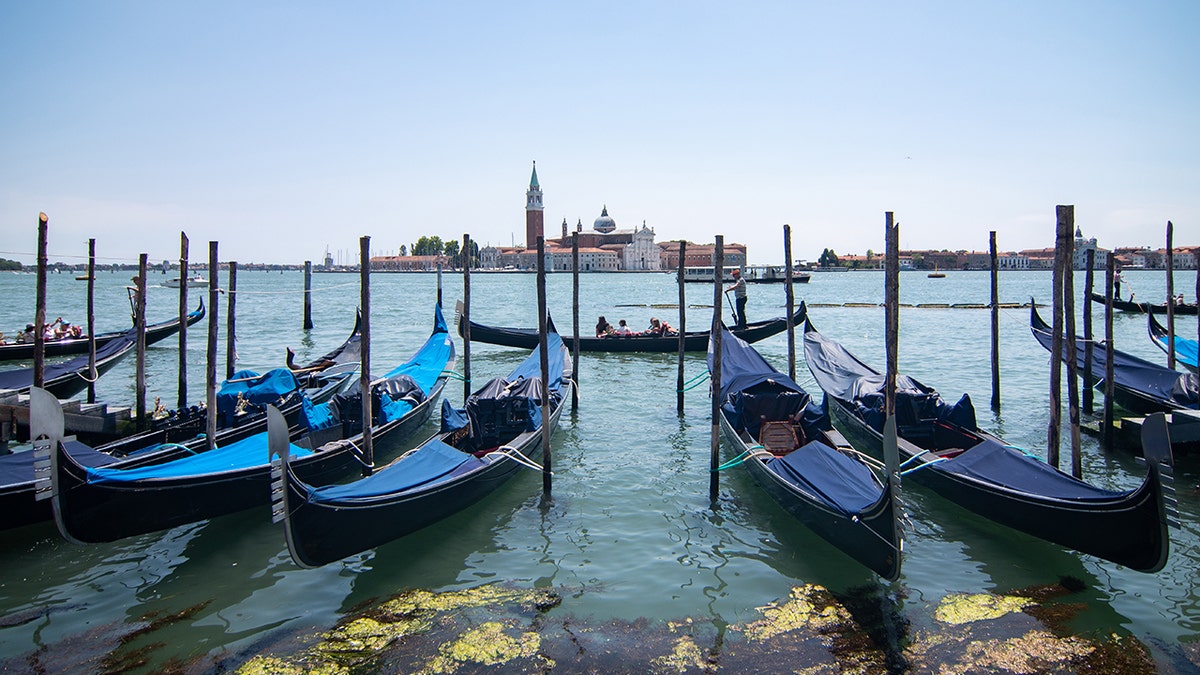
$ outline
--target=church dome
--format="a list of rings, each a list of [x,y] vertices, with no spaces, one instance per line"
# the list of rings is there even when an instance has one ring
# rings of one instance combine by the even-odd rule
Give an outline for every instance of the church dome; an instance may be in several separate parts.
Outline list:
[[[596,232],[607,233],[614,231],[616,228],[615,220],[609,216],[605,205],[602,210],[601,216],[596,219],[593,227]]]

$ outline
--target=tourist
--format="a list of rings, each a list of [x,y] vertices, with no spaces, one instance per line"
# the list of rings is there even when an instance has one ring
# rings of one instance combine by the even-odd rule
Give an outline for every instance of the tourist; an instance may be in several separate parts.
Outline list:
[[[615,330],[616,335],[624,336],[628,336],[632,334],[631,328],[630,330],[625,319],[620,319],[618,326]]]
[[[746,280],[741,276],[740,269],[735,268],[730,272],[734,279],[734,283],[724,291],[727,293],[733,290],[735,298],[736,328],[743,329],[747,327],[746,314],[747,292]]]
[[[600,315],[595,330],[596,337],[604,337],[613,333],[614,329],[611,324],[607,321],[605,317]]]
[[[35,340],[35,326],[31,323],[26,325],[25,330],[18,334],[16,341],[19,344],[32,344]]]

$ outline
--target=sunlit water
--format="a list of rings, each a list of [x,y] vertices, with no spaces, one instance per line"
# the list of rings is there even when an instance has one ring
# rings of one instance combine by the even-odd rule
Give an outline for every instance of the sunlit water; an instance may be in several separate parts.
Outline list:
[[[154,634],[166,643],[155,659],[242,652],[273,632],[325,628],[361,602],[409,588],[452,589],[496,581],[559,589],[565,601],[552,612],[596,619],[692,617],[724,624],[754,618],[755,608],[788,595],[790,587],[810,581],[838,591],[881,582],[798,524],[759,489],[741,467],[722,473],[717,508],[708,501],[710,406],[705,385],[687,392],[685,415],[677,416],[675,355],[584,355],[579,368],[581,402],[555,433],[553,501],[543,505],[540,474],[523,473],[485,501],[418,533],[319,570],[302,570],[291,564],[280,527],[270,524],[268,507],[107,545],[72,546],[49,524],[0,533],[0,659],[20,656],[102,627],[207,604],[191,618]],[[1090,603],[1074,624],[1081,634],[1129,633],[1149,642],[1160,660],[1200,634],[1200,600],[1194,587],[1200,555],[1196,460],[1193,456],[1177,471],[1182,530],[1172,530],[1172,552],[1165,570],[1149,576],[1061,549],[983,520],[910,482],[903,493],[911,521],[896,598],[915,625],[926,623],[930,608],[949,592],[1003,591],[1075,577],[1087,586],[1069,601]],[[1001,313],[1002,410],[990,411],[990,313],[985,309],[904,308],[901,313],[900,369],[952,396],[971,393],[981,425],[1043,456],[1049,411],[1048,355],[1028,334],[1028,309],[1005,309]],[[287,345],[304,361],[337,346],[352,327],[359,291],[357,274],[315,274],[312,331],[303,332],[302,274],[241,271],[238,280],[238,367],[264,370],[281,364]],[[882,301],[882,273],[815,274],[810,284],[796,287],[818,328],[876,367],[883,368],[883,309],[823,306]],[[406,359],[429,333],[436,285],[434,274],[374,274],[371,280],[372,355],[377,371]],[[641,329],[653,314],[678,324],[677,287],[667,274],[591,274],[581,277],[580,324],[587,333],[600,314]],[[528,326],[537,323],[534,274],[477,274],[472,277],[472,317],[486,324]],[[988,303],[988,274],[949,272],[944,280],[913,272],[901,276],[901,303]],[[1127,452],[1104,452],[1086,435],[1082,447],[1086,478],[1113,489],[1134,487],[1145,473]],[[33,316],[34,275],[0,274],[0,329],[10,334]],[[100,272],[97,284],[97,330],[128,326],[127,272]],[[147,361],[149,395],[175,403],[179,341],[173,337],[150,348]],[[56,273],[49,282],[50,316],[85,321],[85,283]],[[1001,303],[1049,302],[1049,273],[1027,272],[1001,275]],[[505,373],[525,355],[517,350],[474,344],[471,361],[475,384]],[[1140,317],[1116,316],[1117,347],[1162,362]],[[203,399],[207,320],[191,328],[188,340],[189,400]],[[97,383],[100,399],[129,405],[135,397],[132,356]],[[571,276],[553,273],[549,278],[550,307],[560,331],[571,332]],[[751,286],[750,320],[783,314],[783,286]],[[704,328],[711,321],[712,287],[692,284],[687,287],[688,329]],[[177,313],[178,290],[150,287],[149,321],[163,320]],[[1166,290],[1162,273],[1136,271],[1125,276],[1140,298],[1160,298]],[[782,334],[756,345],[778,368],[787,370],[787,338]],[[443,276],[448,315],[463,288],[460,275]],[[688,379],[704,371],[703,354],[688,354],[684,368]],[[220,373],[224,372],[225,296],[220,299]],[[799,354],[796,377],[811,391],[817,390]],[[457,405],[463,398],[462,382],[452,381],[446,395]],[[1179,273],[1176,288],[1194,289],[1194,276]],[[1195,317],[1183,317],[1181,334],[1195,335]],[[436,419],[409,444],[432,432]]]

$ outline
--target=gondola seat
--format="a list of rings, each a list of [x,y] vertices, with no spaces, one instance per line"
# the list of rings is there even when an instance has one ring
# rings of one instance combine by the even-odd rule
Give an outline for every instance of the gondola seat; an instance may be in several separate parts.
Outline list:
[[[791,420],[777,421],[768,421],[764,419],[760,422],[760,429],[759,444],[776,456],[783,456],[800,447],[801,441],[797,434],[798,428]]]

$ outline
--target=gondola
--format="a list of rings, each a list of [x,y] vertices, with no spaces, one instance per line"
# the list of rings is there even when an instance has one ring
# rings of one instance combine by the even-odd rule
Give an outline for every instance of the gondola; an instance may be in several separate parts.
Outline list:
[[[580,352],[662,352],[673,353],[678,351],[679,341],[677,336],[636,335],[599,337],[580,335]],[[537,329],[498,327],[489,326],[471,321],[470,326],[471,341],[527,349],[534,349],[538,343]],[[768,320],[749,323],[745,328],[732,330],[734,334],[749,343],[757,342],[782,332],[787,329],[787,317],[778,317]],[[709,330],[684,333],[685,351],[703,352],[708,348]],[[801,325],[807,313],[803,301],[793,315],[793,325]],[[463,335],[464,323],[460,314],[458,322],[459,335]]]
[[[1196,373],[1198,364],[1197,339],[1181,337],[1177,329],[1174,339],[1174,347],[1176,362],[1182,365],[1191,372]],[[1148,331],[1152,341],[1165,353],[1170,354],[1168,329],[1160,324],[1153,313],[1147,313]]]
[[[1164,418],[1158,417],[1143,430],[1148,471],[1140,487],[1126,491],[1111,491],[1092,486],[1011,447],[1001,439],[978,428],[970,398],[966,394],[953,406],[944,401],[937,391],[908,376],[898,375],[896,398],[898,446],[904,474],[934,490],[947,499],[996,522],[1068,548],[1144,572],[1155,572],[1163,568],[1169,554],[1168,510],[1175,512],[1174,497],[1164,495],[1164,473],[1170,481],[1172,461]],[[833,415],[856,437],[880,446],[882,442],[884,376],[857,359],[841,345],[820,334],[809,320],[804,337],[805,357],[812,374],[831,402]]]
[[[270,472],[267,432],[216,449],[200,452],[174,461],[137,468],[80,466],[71,453],[76,444],[70,441],[57,443],[50,454],[54,517],[60,531],[68,540],[78,543],[108,542],[134,535],[157,531],[269,503]],[[413,358],[373,382],[368,395],[372,396],[376,447],[399,442],[426,421],[446,382],[446,370],[454,364],[454,345],[438,307],[434,332]],[[304,406],[304,422],[291,439],[294,470],[307,481],[319,485],[340,479],[360,464],[359,449],[352,443],[339,441],[362,432],[361,389],[354,387],[323,405]]]
[[[569,354],[557,333],[547,334],[547,352],[550,376],[547,386],[542,384],[539,347],[505,378],[495,378],[469,396],[463,409],[456,409],[443,400],[441,431],[372,475],[346,484],[316,487],[302,474],[300,461],[278,433],[275,446],[282,450],[279,463],[275,465],[273,487],[275,521],[284,523],[287,544],[295,563],[303,567],[318,567],[393,540],[427,526],[479,501],[514,475],[523,465],[537,467],[525,457],[540,445],[544,429],[553,433],[571,389]],[[547,396],[550,408],[549,420],[543,425],[541,413],[542,398]]]
[[[1130,312],[1164,314],[1168,312],[1166,303],[1157,303],[1139,302],[1114,298],[1113,303],[1113,309]],[[1197,312],[1197,304],[1178,303],[1173,306],[1173,315],[1190,315],[1195,316]],[[1090,297],[1095,303],[1106,304],[1107,300],[1104,294],[1093,292]]]
[[[89,338],[85,336],[44,341],[44,356],[51,357],[80,354],[87,354],[89,347]],[[29,360],[34,358],[34,343],[10,343],[0,345],[0,361],[19,360]],[[146,344],[151,345],[176,333],[179,329],[179,318],[169,320],[146,326]],[[113,341],[121,338],[129,331],[118,331],[96,335],[96,350]],[[193,325],[205,317],[205,308],[202,300],[197,309],[187,314],[187,325]]]
[[[847,555],[885,579],[896,580],[901,570],[901,544],[898,459],[892,444],[891,471],[862,455],[832,426],[826,407],[812,403],[810,395],[793,380],[776,370],[749,344],[723,329],[721,344],[721,429],[739,455],[725,466],[743,463],[759,485],[788,512]],[[711,344],[708,356],[709,372],[714,371],[714,350]]]
[[[1114,376],[1113,381],[1115,402],[1133,413],[1170,412],[1176,410],[1195,410],[1200,408],[1200,383],[1195,373],[1181,373],[1125,352],[1114,349]],[[1035,304],[1031,302],[1031,329],[1034,336],[1048,351],[1052,349],[1052,329],[1038,314]],[[1105,379],[1106,342],[1100,341],[1093,345],[1092,373],[1098,389]],[[1085,339],[1076,336],[1076,363],[1081,372],[1085,369]],[[1065,364],[1068,357],[1064,348],[1062,357]]]
[[[90,358],[87,354],[56,364],[48,364],[44,366],[43,388],[58,398],[70,398],[87,388],[88,384],[95,380],[90,375]],[[110,370],[135,348],[137,340],[135,327],[122,334],[120,338],[108,342],[103,348],[97,349],[95,356],[96,378]],[[6,390],[27,393],[34,383],[34,367],[7,370],[0,372],[0,391]]]
[[[221,447],[266,430],[265,406],[270,403],[281,409],[290,425],[298,424],[305,403],[322,404],[344,389],[357,374],[361,340],[357,320],[353,332],[340,346],[322,357],[321,362],[332,360],[338,365],[297,377],[286,369],[275,369],[260,376],[251,371],[239,371],[217,391],[218,408],[216,446]],[[93,448],[79,444],[75,447],[76,461],[83,466],[117,466],[133,468],[175,460],[203,449],[206,445],[207,413],[204,405],[173,412],[163,418],[151,420],[151,427],[145,431]],[[35,457],[32,451],[0,456],[0,530],[51,520],[53,515],[49,500],[35,498],[39,491],[35,478]],[[48,495],[49,484],[42,484],[40,492]]]

